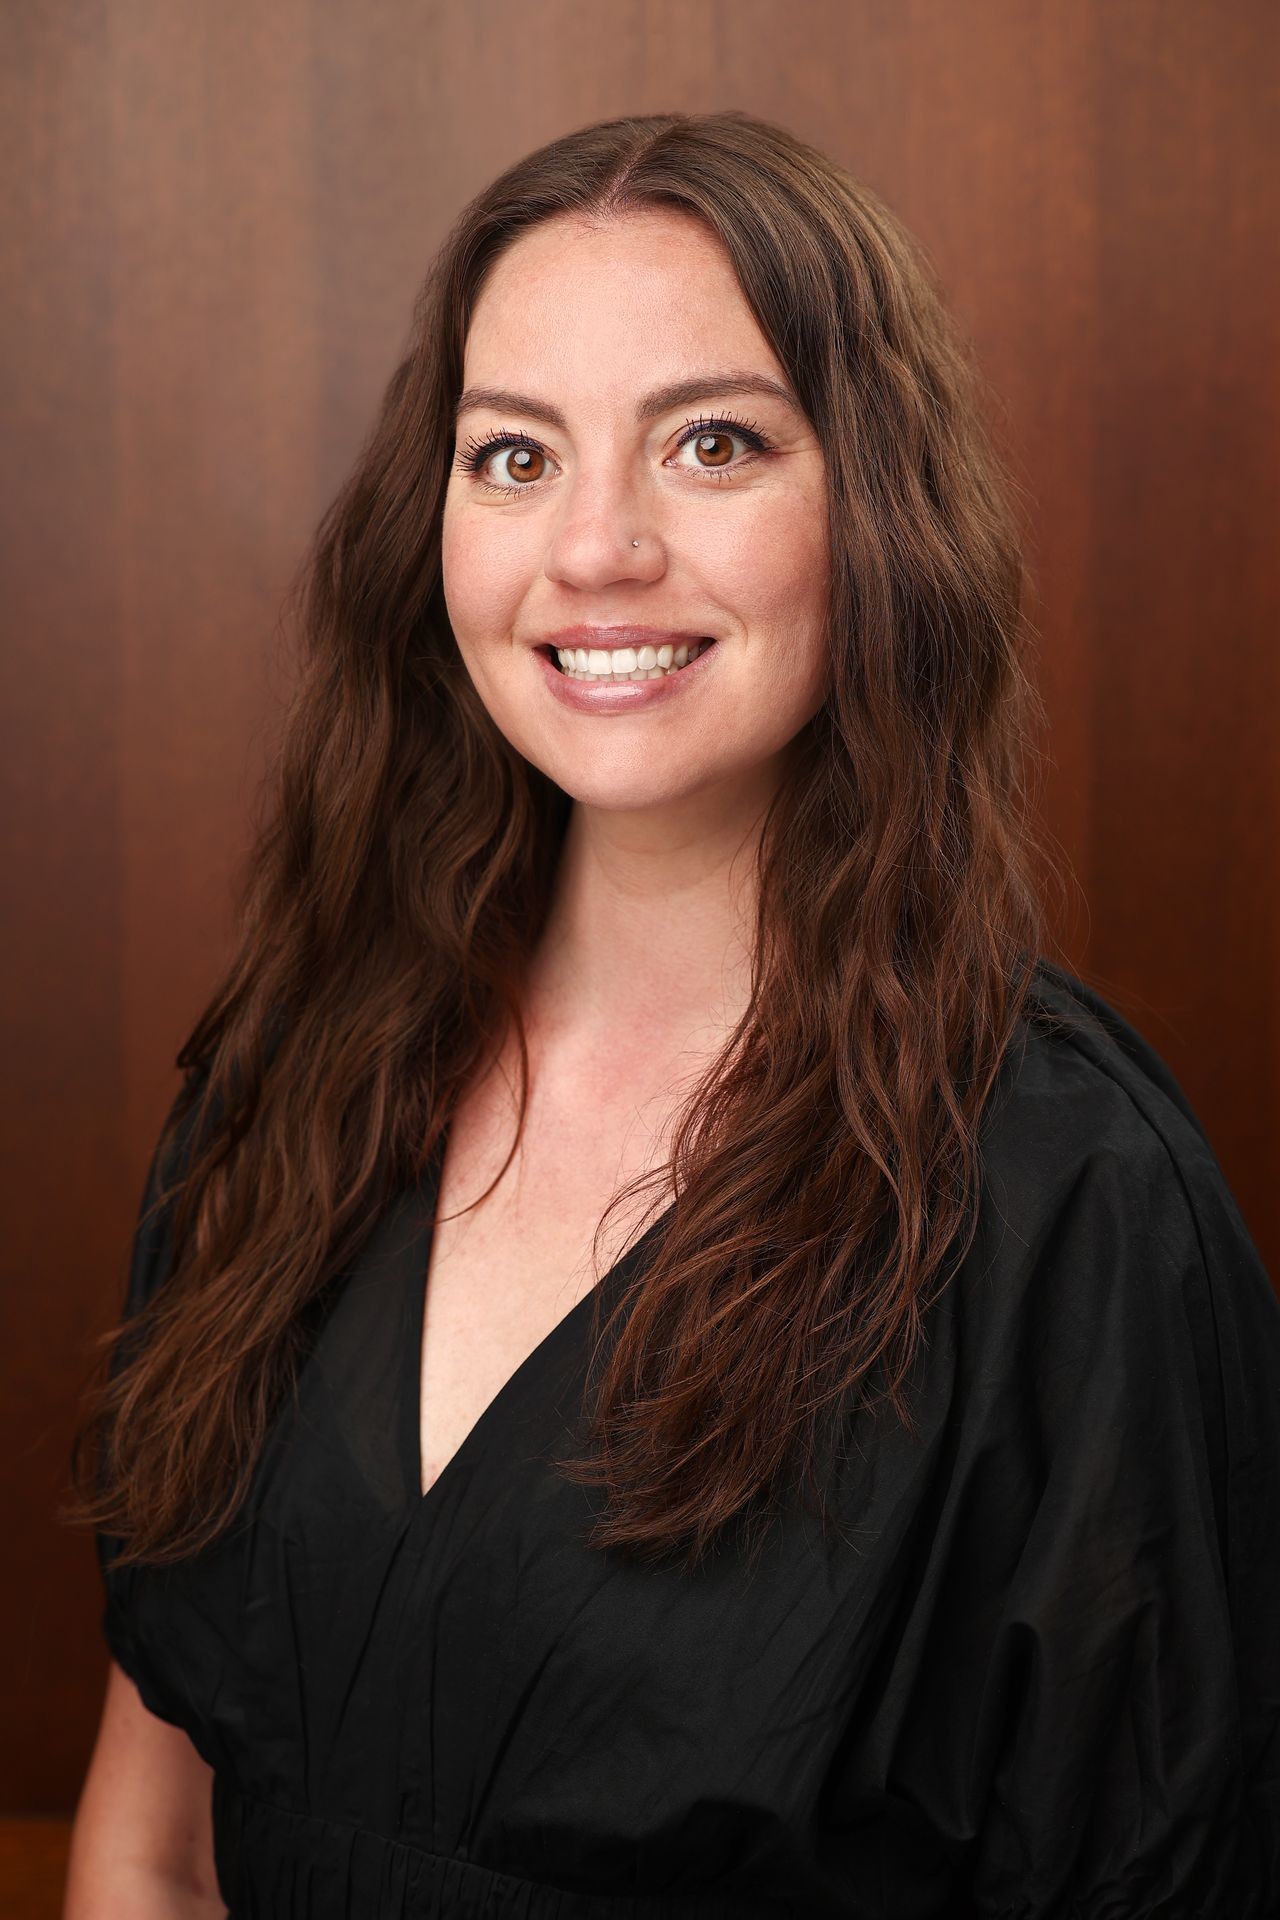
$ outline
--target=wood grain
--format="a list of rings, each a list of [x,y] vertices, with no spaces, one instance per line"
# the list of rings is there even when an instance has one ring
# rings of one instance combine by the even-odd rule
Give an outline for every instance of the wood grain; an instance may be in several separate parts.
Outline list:
[[[67,1867],[71,1822],[66,1818],[0,1818],[0,1920],[60,1920]]]

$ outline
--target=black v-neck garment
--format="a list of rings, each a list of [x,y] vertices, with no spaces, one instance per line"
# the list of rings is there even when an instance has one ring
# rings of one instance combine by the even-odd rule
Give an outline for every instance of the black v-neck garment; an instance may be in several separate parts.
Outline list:
[[[112,1542],[100,1535],[107,1643],[153,1712],[183,1728],[212,1769],[219,1886],[235,1920],[624,1917],[838,1915],[867,1920],[1275,1920],[1280,1901],[1280,1306],[1199,1123],[1163,1061],[1115,1010],[1071,975],[1040,962],[1035,998],[1074,1030],[1024,1025],[983,1123],[980,1229],[962,1268],[930,1311],[913,1394],[919,1432],[851,1412],[846,1455],[831,1471],[840,1539],[797,1510],[753,1571],[723,1552],[698,1573],[633,1568],[582,1545],[597,1494],[563,1480],[551,1462],[577,1441],[591,1296],[578,1301],[504,1387],[423,1498],[419,1480],[418,1371],[423,1294],[438,1171],[397,1200],[337,1290],[233,1532],[179,1567],[112,1570]],[[163,1217],[136,1234],[127,1305],[137,1308],[169,1271]],[[600,1284],[615,1293],[650,1253],[663,1216]]]

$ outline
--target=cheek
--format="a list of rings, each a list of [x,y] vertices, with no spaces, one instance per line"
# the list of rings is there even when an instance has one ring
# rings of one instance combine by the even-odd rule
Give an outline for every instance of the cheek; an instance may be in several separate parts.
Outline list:
[[[825,607],[829,570],[826,492],[805,485],[781,496],[760,492],[757,511],[742,516],[727,543],[717,552],[717,565],[745,606],[749,604],[761,617],[773,621],[790,610],[796,613]]]
[[[499,637],[511,631],[523,589],[508,542],[493,538],[485,525],[463,511],[451,514],[446,506],[441,532],[441,574],[445,604],[453,630],[465,654],[469,645]]]
[[[828,627],[830,568],[824,501],[818,499],[809,511],[802,508],[761,528],[757,539],[742,549],[739,560],[740,606],[748,631],[760,636],[759,660],[780,706],[790,716],[803,709],[801,723],[816,711],[825,691],[829,652]]]

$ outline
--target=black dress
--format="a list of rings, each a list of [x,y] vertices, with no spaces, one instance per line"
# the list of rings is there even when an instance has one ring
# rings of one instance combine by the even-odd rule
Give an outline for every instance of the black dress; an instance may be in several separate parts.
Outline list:
[[[832,1487],[843,1540],[797,1511],[752,1573],[722,1552],[698,1574],[632,1569],[580,1543],[595,1494],[557,1476],[551,1458],[571,1444],[587,1358],[590,1295],[576,1304],[502,1389],[423,1498],[419,1481],[418,1340],[438,1166],[386,1214],[337,1293],[262,1459],[243,1523],[206,1553],[171,1569],[110,1569],[113,1542],[99,1535],[108,1646],[153,1712],[183,1728],[212,1769],[218,1880],[234,1920],[397,1916],[848,1916],[871,1920],[1262,1920],[1280,1909],[1280,1306],[1199,1124],[1159,1056],[1096,994],[1042,961],[1036,998],[1079,1029],[1059,1036],[1025,1025],[984,1122],[981,1228],[963,1268],[930,1311],[910,1442],[889,1415],[854,1431]],[[167,1274],[163,1223],[136,1236],[128,1302],[135,1308]],[[614,1291],[645,1257],[664,1215],[600,1283]]]

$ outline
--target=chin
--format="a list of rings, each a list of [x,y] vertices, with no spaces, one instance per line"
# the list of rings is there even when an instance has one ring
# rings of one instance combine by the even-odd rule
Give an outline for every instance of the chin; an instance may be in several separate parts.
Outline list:
[[[619,766],[570,764],[549,760],[542,763],[542,770],[578,804],[605,813],[637,813],[666,809],[684,802],[692,802],[708,780],[704,770],[695,773],[686,768],[666,778],[651,765],[630,769]]]

